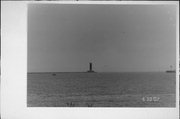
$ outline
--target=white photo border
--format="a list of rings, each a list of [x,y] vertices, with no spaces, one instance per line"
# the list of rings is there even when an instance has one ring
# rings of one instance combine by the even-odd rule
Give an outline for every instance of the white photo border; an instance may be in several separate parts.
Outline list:
[[[1,49],[2,47],[1,54],[1,108],[1,118],[4,119],[85,119],[92,119],[96,118],[101,119],[137,119],[179,119],[179,1],[144,1],[145,2],[139,1],[103,1],[44,1],[2,1],[1,4]],[[139,4],[146,5],[169,4],[176,5],[177,9],[177,16],[176,43],[176,80],[176,107],[174,108],[140,108],[75,108],[53,107],[27,107],[27,7],[29,3],[42,4],[104,4],[114,4],[119,5],[124,4],[135,5]]]

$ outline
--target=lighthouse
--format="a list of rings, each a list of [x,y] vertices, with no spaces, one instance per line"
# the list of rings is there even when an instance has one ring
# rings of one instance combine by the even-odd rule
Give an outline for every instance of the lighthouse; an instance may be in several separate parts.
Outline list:
[[[87,72],[91,73],[95,72],[92,70],[92,63],[90,61],[89,66],[89,70]]]

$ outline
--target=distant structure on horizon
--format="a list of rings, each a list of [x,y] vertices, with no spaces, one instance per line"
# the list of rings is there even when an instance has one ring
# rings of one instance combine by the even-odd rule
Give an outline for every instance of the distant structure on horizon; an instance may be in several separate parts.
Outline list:
[[[173,66],[171,64],[170,69],[171,70],[167,70],[166,73],[176,73],[176,72],[175,68],[173,71]]]
[[[92,70],[92,63],[90,61],[89,66],[89,70],[86,72],[90,73],[94,73],[95,71]]]

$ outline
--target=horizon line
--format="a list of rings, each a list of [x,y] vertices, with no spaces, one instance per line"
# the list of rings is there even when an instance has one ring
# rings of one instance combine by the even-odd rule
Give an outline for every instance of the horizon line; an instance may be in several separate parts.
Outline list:
[[[96,70],[95,73],[132,73],[130,72],[135,73],[138,72],[136,73],[145,72],[166,72],[167,70],[163,71],[102,71],[98,72]],[[54,72],[52,71],[50,72],[47,71],[43,72],[26,72],[29,73],[90,73],[86,71],[79,71],[77,72],[78,71],[74,72],[76,71],[64,72],[56,72],[58,71]]]

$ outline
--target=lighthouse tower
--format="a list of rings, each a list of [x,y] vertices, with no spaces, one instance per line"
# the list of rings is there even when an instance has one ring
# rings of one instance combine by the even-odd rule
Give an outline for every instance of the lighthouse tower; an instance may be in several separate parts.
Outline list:
[[[89,66],[89,70],[87,72],[91,73],[95,72],[92,70],[92,63],[90,61]]]

